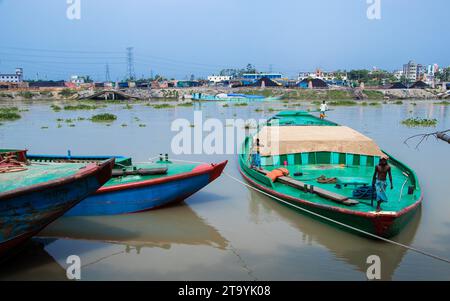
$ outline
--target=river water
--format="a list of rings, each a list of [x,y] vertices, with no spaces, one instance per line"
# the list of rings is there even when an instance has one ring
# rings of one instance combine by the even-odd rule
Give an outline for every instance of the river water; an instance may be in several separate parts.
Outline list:
[[[450,265],[385,242],[375,241],[342,231],[280,205],[269,198],[250,190],[225,175],[179,205],[154,211],[124,216],[61,218],[48,227],[18,255],[0,267],[0,280],[66,280],[67,256],[80,255],[82,267],[81,274],[82,280],[366,280],[367,256],[378,255],[381,259],[382,280],[450,280]],[[204,103],[193,106],[156,109],[139,103],[126,110],[123,104],[112,104],[94,111],[65,111],[55,112],[49,107],[53,102],[21,102],[21,120],[0,124],[0,148],[26,148],[33,154],[66,154],[68,149],[75,155],[98,154],[121,154],[133,157],[135,161],[144,161],[160,153],[168,153],[173,158],[206,162],[230,161],[225,171],[239,178],[236,155],[218,154],[172,155],[170,144],[175,133],[170,130],[172,121],[179,118],[194,119],[194,110],[201,110],[204,118],[233,119],[266,118],[274,114],[274,109],[315,109],[307,103],[254,103],[240,107],[224,107],[219,103]],[[329,119],[351,127],[376,140],[382,148],[413,168],[417,173],[424,191],[424,203],[418,215],[394,240],[446,258],[450,258],[450,198],[449,194],[450,146],[431,137],[416,150],[414,140],[409,147],[403,143],[404,139],[415,134],[450,128],[450,107],[422,101],[394,105],[362,106],[335,107],[329,115]],[[55,119],[88,118],[100,112],[109,112],[118,116],[117,120],[109,125],[92,123],[88,120],[74,121],[74,127]],[[438,119],[437,128],[408,128],[399,122],[409,116]]]

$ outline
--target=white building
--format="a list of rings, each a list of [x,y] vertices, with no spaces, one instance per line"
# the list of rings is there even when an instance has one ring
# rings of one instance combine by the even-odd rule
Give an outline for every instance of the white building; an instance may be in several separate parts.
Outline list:
[[[213,75],[207,77],[208,81],[215,83],[215,84],[218,83],[226,81],[230,81],[232,78],[232,76]]]
[[[298,81],[302,81],[302,80],[310,78],[315,79],[320,79],[324,81],[333,81],[338,79],[339,78],[344,81],[345,81],[349,78],[347,78],[347,74],[342,72],[325,72],[319,69],[318,69],[314,72],[300,72],[298,77]]]
[[[405,63],[403,67],[403,72],[406,79],[412,82],[415,82],[422,79],[425,73],[424,66],[420,64],[418,64],[413,61],[409,61],[406,65]]]
[[[72,75],[70,79],[70,82],[76,85],[80,85],[85,83],[85,78],[81,76],[76,75]]]
[[[0,82],[14,83],[18,83],[23,82],[23,69],[21,68],[16,68],[16,70],[15,74],[0,74]]]
[[[402,70],[395,70],[393,74],[395,78],[399,81],[401,80],[404,75],[404,71]]]

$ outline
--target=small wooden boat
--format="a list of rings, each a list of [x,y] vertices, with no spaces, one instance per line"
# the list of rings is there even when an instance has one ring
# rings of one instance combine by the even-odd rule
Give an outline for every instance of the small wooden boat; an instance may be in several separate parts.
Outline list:
[[[394,189],[386,191],[388,202],[382,204],[382,210],[377,213],[372,186],[372,178],[380,157],[388,155],[378,147],[374,141],[352,129],[329,121],[320,119],[306,112],[298,111],[288,111],[277,114],[253,136],[246,137],[239,159],[239,165],[242,176],[252,185],[262,191],[282,200],[284,204],[304,209],[369,233],[385,237],[396,235],[413,217],[422,202],[422,192],[416,174],[407,166],[391,156],[389,160],[392,170]],[[261,168],[253,168],[250,158],[255,149],[255,140],[260,139]],[[276,178],[275,182],[266,175],[279,168],[286,168],[289,174]]]
[[[82,163],[74,164],[48,162],[44,164],[37,164],[28,161],[26,151],[6,150],[0,150],[0,257],[15,247],[26,241],[73,207],[90,194],[94,192],[110,179],[114,159],[110,159],[91,164]]]
[[[217,164],[193,164],[175,163],[163,158],[154,163],[133,164],[132,159],[124,157],[115,157],[116,162],[113,171],[113,177],[106,184],[67,213],[65,216],[91,216],[124,214],[140,212],[158,208],[174,203],[182,201],[207,185],[220,176],[228,161]],[[73,162],[96,162],[110,157],[56,156],[48,156],[34,155],[27,157],[34,162],[44,163],[48,161]]]
[[[232,94],[234,93],[227,94],[223,93],[215,95],[211,95],[199,93],[194,93],[192,96],[192,100],[203,101],[218,101],[239,102],[262,101],[276,101],[281,99],[281,97],[266,97],[262,95],[240,94]]]

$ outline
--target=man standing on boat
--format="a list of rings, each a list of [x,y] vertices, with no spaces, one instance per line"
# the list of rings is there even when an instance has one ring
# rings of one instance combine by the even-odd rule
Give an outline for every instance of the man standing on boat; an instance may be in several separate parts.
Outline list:
[[[324,100],[320,106],[320,119],[324,119],[326,116],[326,111],[328,111],[328,107],[325,100]]]
[[[261,169],[261,165],[260,146],[260,140],[258,137],[256,140],[256,145],[253,146],[252,156],[251,161],[251,167]]]
[[[391,189],[393,189],[393,185],[391,169],[390,165],[388,163],[388,156],[382,156],[379,163],[375,168],[375,171],[373,176],[372,185],[376,190],[377,206],[377,212],[381,211],[381,203],[389,201],[388,200],[386,192],[387,186],[387,176],[389,176],[390,183],[391,185]]]

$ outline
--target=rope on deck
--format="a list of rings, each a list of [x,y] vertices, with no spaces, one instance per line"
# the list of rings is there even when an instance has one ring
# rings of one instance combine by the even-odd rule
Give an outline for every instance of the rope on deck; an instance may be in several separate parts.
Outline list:
[[[416,248],[411,246],[406,245],[377,235],[343,223],[327,217],[309,210],[296,205],[290,203],[282,199],[272,195],[245,182],[231,175],[225,171],[222,173],[236,182],[241,184],[247,187],[263,194],[280,202],[322,219],[328,221],[346,228],[360,233],[385,242],[395,245],[428,257],[450,264],[450,259],[445,258]],[[209,163],[203,162],[182,160],[170,159],[173,161],[202,164],[207,164]]]
[[[19,172],[27,170],[26,166],[27,164],[16,159],[16,156],[13,154],[7,154],[5,155],[0,157],[2,159],[0,162],[0,174],[3,173],[8,173]]]

